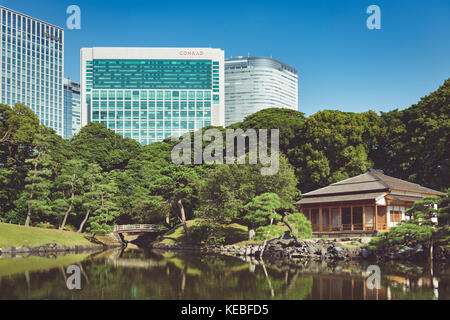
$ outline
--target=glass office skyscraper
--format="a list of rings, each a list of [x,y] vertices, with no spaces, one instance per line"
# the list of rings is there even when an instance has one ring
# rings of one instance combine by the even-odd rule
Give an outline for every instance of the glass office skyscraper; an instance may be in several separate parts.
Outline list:
[[[79,83],[74,82],[69,79],[64,78],[64,129],[63,136],[70,139],[80,130],[81,126],[81,116],[80,93],[80,87]]]
[[[33,110],[39,118],[41,123],[54,129],[59,135],[63,135],[63,84],[64,62],[64,34],[63,29],[53,25],[0,6],[0,17],[2,49],[1,54],[0,102],[12,106],[18,103],[23,103]]]
[[[225,60],[225,124],[228,125],[238,122],[243,121],[245,117],[258,111],[263,109],[277,107],[298,110],[298,73],[296,69],[284,63],[272,58],[262,57],[251,57],[247,58],[239,57]]]
[[[224,126],[224,53],[221,49],[205,48],[96,48],[81,48],[81,85],[82,125],[92,122],[98,122],[126,137],[132,138],[144,145],[172,136],[181,136],[184,132],[193,131],[209,125]]]

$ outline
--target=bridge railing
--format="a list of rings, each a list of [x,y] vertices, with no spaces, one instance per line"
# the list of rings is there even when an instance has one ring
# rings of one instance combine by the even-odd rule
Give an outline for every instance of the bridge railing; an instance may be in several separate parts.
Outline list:
[[[114,229],[113,227],[114,232],[127,231],[149,230],[161,230],[166,229],[163,227],[158,225],[146,224],[133,224],[129,225],[114,225]]]

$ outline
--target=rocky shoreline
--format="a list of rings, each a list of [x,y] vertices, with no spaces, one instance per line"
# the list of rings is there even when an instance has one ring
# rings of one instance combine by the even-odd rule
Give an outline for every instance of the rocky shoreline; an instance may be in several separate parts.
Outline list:
[[[368,246],[370,238],[364,237],[359,238],[314,239],[299,240],[297,242],[293,239],[275,239],[268,242],[262,254],[263,258],[287,260],[303,260],[307,259],[316,261],[377,260],[383,261],[392,260],[422,260],[427,259],[428,250],[420,245],[411,248],[406,246],[394,246],[388,250],[382,251],[370,250]],[[261,258],[262,245],[246,245],[202,246],[187,244],[176,244],[152,243],[148,246],[155,249],[182,251],[191,251],[203,253],[210,253],[228,255],[228,256]],[[437,261],[450,261],[450,248],[436,246],[434,249],[434,259]]]
[[[0,257],[12,258],[17,257],[25,257],[33,255],[42,256],[47,256],[58,253],[80,253],[88,251],[94,251],[105,250],[107,249],[121,247],[122,245],[118,243],[116,244],[98,244],[78,245],[74,245],[70,246],[53,243],[49,243],[41,246],[31,247],[26,245],[21,247],[17,246],[7,246],[0,248]]]

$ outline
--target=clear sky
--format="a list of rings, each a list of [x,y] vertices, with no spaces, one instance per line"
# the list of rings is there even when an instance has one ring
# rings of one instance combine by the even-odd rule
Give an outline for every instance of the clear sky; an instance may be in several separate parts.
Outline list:
[[[173,1],[57,0],[0,0],[1,5],[62,27],[66,27],[66,8],[73,3],[81,8],[81,30],[65,30],[65,75],[79,81],[79,53],[81,47],[100,46],[158,46],[215,47],[224,49],[226,58],[234,56],[272,56],[299,69],[299,110],[309,115],[324,109],[338,109],[344,111],[362,112],[367,110],[386,111],[397,108],[402,109],[415,103],[422,97],[437,89],[450,75],[450,0],[386,0],[366,0],[251,1],[209,1],[197,0]],[[366,8],[374,3],[381,8],[381,30],[369,30],[366,26]]]

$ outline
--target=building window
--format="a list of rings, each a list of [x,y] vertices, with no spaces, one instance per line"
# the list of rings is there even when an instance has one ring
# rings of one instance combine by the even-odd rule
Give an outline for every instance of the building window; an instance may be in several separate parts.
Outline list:
[[[390,221],[394,223],[397,223],[401,221],[402,217],[402,212],[400,211],[390,211]]]

